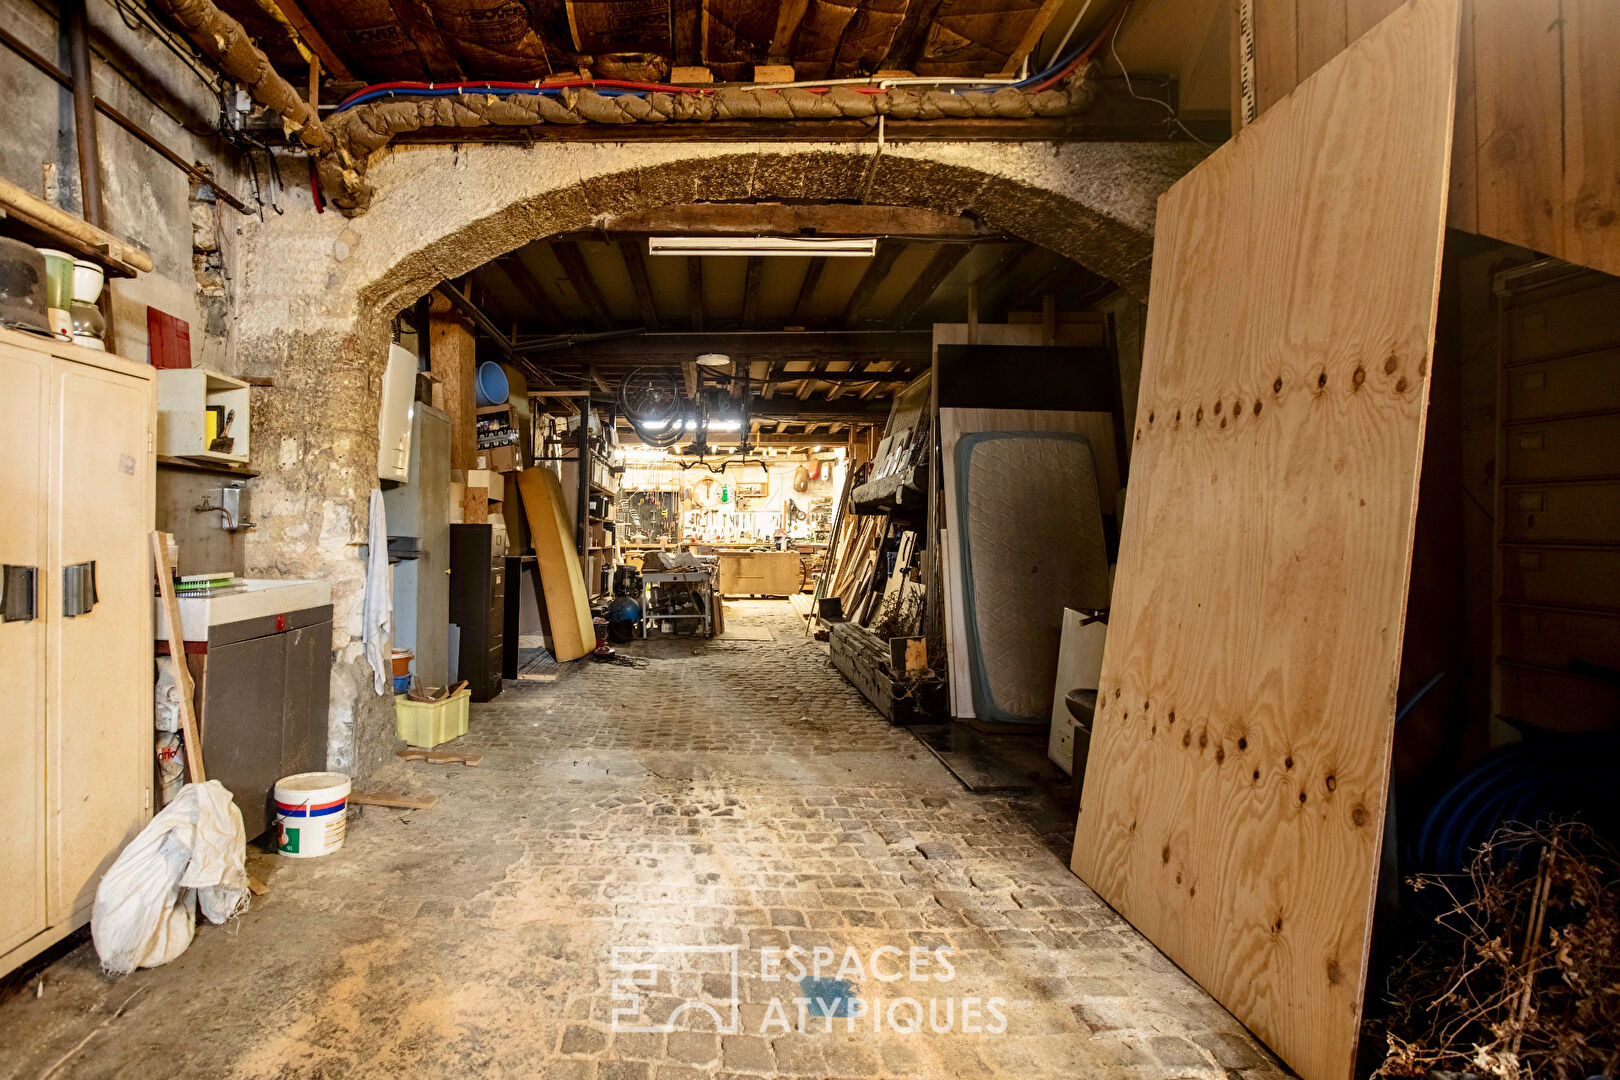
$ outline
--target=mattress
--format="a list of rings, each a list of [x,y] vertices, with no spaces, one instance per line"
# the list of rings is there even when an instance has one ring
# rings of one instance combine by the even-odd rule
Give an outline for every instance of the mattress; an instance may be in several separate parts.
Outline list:
[[[960,522],[953,539],[959,561],[964,621],[968,640],[974,713],[979,717],[1019,723],[1048,724],[1065,607],[1084,611],[1109,607],[1109,578],[1095,460],[1089,439],[1069,431],[979,431],[961,437],[955,452],[955,484]]]

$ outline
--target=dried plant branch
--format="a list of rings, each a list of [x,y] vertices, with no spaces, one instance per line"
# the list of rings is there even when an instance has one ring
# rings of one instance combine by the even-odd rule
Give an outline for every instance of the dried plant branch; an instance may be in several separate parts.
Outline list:
[[[1386,1058],[1373,1077],[1422,1077],[1437,1069],[1452,1069],[1504,1080],[1583,1080],[1597,1074],[1615,1075],[1620,1065],[1620,855],[1584,824],[1566,823],[1534,827],[1507,825],[1482,847],[1467,873],[1451,881],[1431,877],[1413,880],[1414,888],[1440,888],[1451,907],[1435,920],[1434,932],[1396,967],[1387,991],[1391,1011]]]

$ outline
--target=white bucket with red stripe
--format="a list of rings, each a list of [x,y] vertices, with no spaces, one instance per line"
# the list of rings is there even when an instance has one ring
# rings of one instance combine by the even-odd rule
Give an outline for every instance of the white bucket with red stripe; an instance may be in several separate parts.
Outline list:
[[[351,779],[346,775],[327,771],[292,775],[277,782],[274,792],[278,852],[282,855],[295,858],[311,858],[325,855],[340,848],[346,835],[346,803],[351,790]]]

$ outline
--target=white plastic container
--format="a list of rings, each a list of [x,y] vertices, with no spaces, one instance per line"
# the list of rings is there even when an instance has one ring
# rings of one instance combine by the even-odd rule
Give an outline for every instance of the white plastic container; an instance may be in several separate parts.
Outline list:
[[[278,852],[291,858],[311,858],[326,855],[342,846],[346,832],[346,804],[351,788],[351,779],[346,775],[327,771],[292,775],[277,782],[274,792]]]

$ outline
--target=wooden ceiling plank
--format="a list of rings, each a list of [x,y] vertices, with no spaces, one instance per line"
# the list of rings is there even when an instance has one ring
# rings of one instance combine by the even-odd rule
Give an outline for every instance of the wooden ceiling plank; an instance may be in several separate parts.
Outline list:
[[[764,258],[760,256],[752,256],[747,259],[745,276],[741,325],[743,330],[752,330],[756,328],[760,297],[760,290],[764,267]]]
[[[603,330],[612,329],[614,322],[613,316],[576,242],[571,240],[558,240],[550,244],[551,249],[576,292],[588,308],[595,323]]]
[[[924,269],[899,302],[890,316],[889,323],[893,329],[902,329],[915,317],[918,312],[935,294],[940,286],[970,250],[967,244],[946,244],[940,246]]]
[[[877,252],[870,261],[846,304],[841,323],[846,327],[855,327],[872,298],[892,270],[895,263],[908,245],[893,241],[883,241],[878,246]]]
[[[1018,74],[1023,63],[1033,53],[1064,0],[1046,0],[1033,16],[1022,38],[999,73],[1003,77]]]
[[[643,248],[644,241],[640,239],[625,238],[618,241],[618,246],[629,276],[644,326],[649,330],[656,331],[661,329]]]
[[[688,324],[691,331],[700,332],[704,329],[705,313],[702,260],[694,255],[687,258],[687,282]]]

